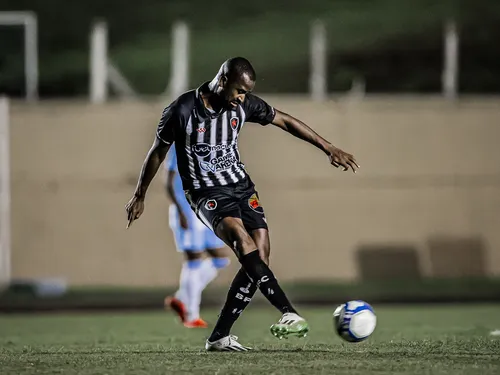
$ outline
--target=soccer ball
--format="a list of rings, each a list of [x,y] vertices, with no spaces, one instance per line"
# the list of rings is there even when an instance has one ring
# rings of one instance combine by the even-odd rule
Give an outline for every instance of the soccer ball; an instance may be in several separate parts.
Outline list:
[[[376,326],[377,319],[373,308],[366,302],[359,300],[352,300],[337,307],[333,315],[333,320],[334,328],[341,338],[349,342],[360,342],[368,338],[373,332]]]

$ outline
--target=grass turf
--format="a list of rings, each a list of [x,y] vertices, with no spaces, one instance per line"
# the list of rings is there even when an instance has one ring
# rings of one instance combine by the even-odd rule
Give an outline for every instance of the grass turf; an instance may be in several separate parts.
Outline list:
[[[309,374],[324,373],[347,374],[500,374],[500,339],[489,335],[490,331],[500,328],[500,305],[447,305],[443,306],[374,306],[378,314],[378,327],[370,340],[357,344],[344,343],[333,333],[331,322],[332,309],[304,307],[300,309],[310,322],[311,330],[307,338],[279,341],[270,335],[268,327],[280,317],[274,310],[250,307],[234,327],[234,333],[240,336],[242,343],[252,345],[256,350],[248,353],[207,353],[203,351],[204,340],[209,330],[189,330],[182,327],[169,312],[142,313],[56,314],[38,315],[0,315],[0,366],[2,374],[187,374]],[[214,320],[217,310],[204,310],[203,317]]]

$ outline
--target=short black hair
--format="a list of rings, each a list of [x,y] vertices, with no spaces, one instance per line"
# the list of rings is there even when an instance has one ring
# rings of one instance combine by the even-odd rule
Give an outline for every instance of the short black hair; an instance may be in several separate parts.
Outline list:
[[[245,74],[248,75],[250,80],[255,81],[256,79],[256,74],[255,70],[250,62],[246,58],[240,57],[235,57],[229,59],[224,62],[223,67],[223,74],[230,80],[236,79],[240,77]]]

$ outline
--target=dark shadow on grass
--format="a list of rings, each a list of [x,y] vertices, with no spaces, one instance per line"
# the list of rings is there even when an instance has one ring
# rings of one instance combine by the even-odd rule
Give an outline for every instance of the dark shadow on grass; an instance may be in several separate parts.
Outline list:
[[[197,355],[203,354],[212,355],[229,354],[242,353],[246,354],[253,353],[265,354],[267,353],[271,354],[282,353],[335,353],[335,350],[321,349],[317,349],[313,348],[309,349],[305,348],[263,349],[256,348],[246,352],[208,352],[204,350],[135,350],[129,351],[125,350],[101,351],[102,352],[84,350],[86,351],[42,351],[22,353],[24,355],[79,355],[106,355],[129,354],[157,354],[166,355],[170,354]]]
[[[307,352],[320,353],[325,352],[323,353],[331,352],[333,351],[328,349],[308,348],[281,348],[279,349],[264,349],[258,350],[260,349],[256,349],[253,351],[258,351],[276,353],[280,352],[285,353]]]

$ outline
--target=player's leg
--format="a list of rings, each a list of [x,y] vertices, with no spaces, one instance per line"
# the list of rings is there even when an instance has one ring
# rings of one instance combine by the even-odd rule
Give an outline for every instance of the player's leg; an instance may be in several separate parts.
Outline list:
[[[249,230],[250,234],[256,245],[259,250],[261,259],[269,266],[270,250],[270,241],[268,231],[266,228],[257,228],[259,229]]]
[[[191,211],[186,212],[189,229],[183,229],[179,224],[178,213],[175,206],[171,206],[170,211],[170,225],[173,232],[176,245],[178,251],[183,253],[184,260],[180,276],[179,288],[174,296],[167,297],[164,304],[176,312],[186,327],[207,327],[206,323],[200,319],[199,313],[199,309],[201,298],[202,285],[201,276],[203,269],[204,243],[203,232],[205,228]]]
[[[242,194],[244,198],[240,202],[241,216],[246,229],[252,236],[260,252],[261,259],[269,266],[270,244],[269,233],[263,207],[260,203],[258,194],[255,190],[252,182],[250,182],[246,192]],[[271,326],[271,333],[278,338],[286,337],[289,335],[295,335],[302,337],[306,335],[309,329],[306,321],[294,311],[281,311],[284,313],[278,323]]]
[[[222,309],[216,324],[209,338],[209,342],[214,342],[222,338],[229,336],[232,327],[236,321],[248,305],[253,297],[257,289],[257,284],[252,281],[242,266],[233,280],[227,295],[225,303]],[[266,234],[268,230],[261,228],[251,231],[252,238],[258,247],[264,262],[268,265],[269,255],[269,238]]]
[[[199,270],[197,273],[197,279],[194,285],[196,289],[193,292],[188,309],[192,314],[192,319],[187,321],[184,325],[191,328],[196,327],[208,327],[205,321],[199,317],[201,300],[203,291],[210,282],[217,277],[219,271],[228,266],[230,263],[225,245],[211,230],[204,226],[200,234],[203,236],[203,247],[207,249],[208,257],[202,260]]]
[[[240,345],[228,332],[228,325],[231,326],[251,300],[257,286],[269,301],[283,313],[296,313],[267,264],[261,259],[259,250],[254,240],[246,228],[241,218],[241,199],[234,195],[239,193],[232,190],[224,194],[219,194],[212,192],[211,196],[200,197],[196,199],[191,199],[199,216],[206,225],[212,227],[221,239],[234,250],[242,266],[232,283],[224,306],[216,326],[206,344],[207,350],[245,350],[249,349]],[[239,190],[241,194],[249,198],[246,186]],[[261,219],[258,227],[268,229],[265,220]]]
[[[218,235],[228,243],[233,243],[235,247],[235,251],[245,271],[252,280],[256,281],[256,285],[262,293],[283,315],[277,324],[271,326],[271,332],[277,337],[281,338],[290,335],[305,336],[308,331],[308,326],[306,321],[300,317],[286,296],[273,273],[266,263],[261,258],[256,243],[243,226],[241,219],[229,218],[225,218],[217,228]]]
[[[203,252],[187,250],[184,250],[184,260],[180,275],[179,287],[174,296],[170,296],[165,299],[165,306],[171,308],[179,317],[184,325],[190,325],[187,323],[195,321],[199,318],[199,308],[196,307],[196,302],[197,280],[199,277],[199,273],[203,260]],[[202,325],[206,327],[206,323]]]
[[[249,303],[256,290],[256,286],[251,280],[242,267],[233,280],[229,289],[225,303],[222,309],[215,327],[206,344],[206,350],[227,351],[245,351],[251,349],[238,343],[236,337],[230,334],[230,330],[234,322]],[[241,215],[238,203],[234,198],[232,188],[218,188],[209,192],[188,194],[187,197],[199,217],[212,231],[224,217],[233,217],[237,218]]]

